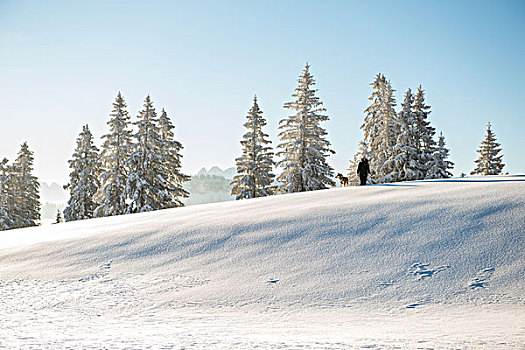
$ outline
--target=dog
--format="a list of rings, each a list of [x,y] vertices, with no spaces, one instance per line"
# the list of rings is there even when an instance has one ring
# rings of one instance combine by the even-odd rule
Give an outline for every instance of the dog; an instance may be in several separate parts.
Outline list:
[[[342,174],[338,173],[336,177],[339,181],[341,187],[345,187],[349,186],[349,181],[348,177],[343,176]]]

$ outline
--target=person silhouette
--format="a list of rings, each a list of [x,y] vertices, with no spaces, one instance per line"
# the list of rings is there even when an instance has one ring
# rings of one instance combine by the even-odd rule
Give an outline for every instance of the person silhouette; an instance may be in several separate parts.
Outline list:
[[[366,185],[367,181],[367,178],[370,171],[369,164],[367,158],[363,156],[357,167],[357,175],[359,175],[360,179],[361,185]]]

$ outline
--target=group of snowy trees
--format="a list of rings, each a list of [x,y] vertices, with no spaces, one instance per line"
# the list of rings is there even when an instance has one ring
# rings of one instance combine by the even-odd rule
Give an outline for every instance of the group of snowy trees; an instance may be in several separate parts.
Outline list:
[[[188,193],[183,189],[182,183],[190,178],[180,172],[182,144],[174,140],[173,126],[164,108],[159,118],[149,96],[145,99],[143,109],[139,113],[135,122],[131,123],[124,98],[119,92],[113,106],[108,123],[109,133],[102,136],[104,140],[101,151],[95,146],[89,127],[85,125],[77,140],[77,146],[69,163],[71,168],[70,181],[64,188],[70,190],[70,198],[64,212],[64,220],[69,221],[86,219],[94,217],[109,216],[148,211],[182,206],[181,197],[188,197]],[[131,124],[136,126],[135,134],[131,128]]]
[[[36,226],[40,216],[39,185],[38,178],[32,175],[34,158],[26,142],[24,142],[15,160],[11,165],[5,157],[0,163],[0,230],[4,230],[25,227]]]
[[[333,170],[327,162],[328,155],[335,153],[330,147],[330,143],[326,138],[327,132],[320,124],[329,119],[314,88],[315,83],[307,64],[298,80],[298,85],[293,95],[294,101],[286,103],[283,107],[293,111],[292,115],[280,121],[279,145],[277,155],[281,160],[274,163],[272,150],[266,134],[261,130],[266,124],[255,98],[244,125],[248,131],[243,135],[242,146],[242,155],[236,159],[237,175],[234,179],[232,193],[237,199],[252,198],[271,195],[275,192],[272,183],[275,176],[272,171],[274,165],[282,168],[282,172],[276,179],[279,184],[278,191],[282,193],[289,193],[324,189],[334,184],[332,178]],[[362,128],[364,132],[364,139],[360,142],[359,151],[351,162],[350,177],[357,183],[356,168],[363,155],[370,160],[371,178],[373,183],[450,177],[453,164],[448,158],[449,151],[445,146],[444,136],[440,134],[437,143],[434,139],[435,131],[428,119],[431,107],[425,104],[424,91],[420,85],[415,96],[410,89],[406,92],[401,112],[396,112],[395,91],[383,74],[378,74],[372,84],[373,92],[370,98],[372,103],[365,111],[366,116]]]
[[[362,157],[366,157],[370,163],[370,178],[372,183],[392,182],[439,178],[446,178],[453,175],[448,170],[453,168],[453,163],[447,159],[449,151],[445,146],[444,136],[440,133],[437,143],[434,138],[436,132],[428,119],[431,107],[425,104],[424,91],[420,85],[414,95],[409,88],[406,93],[400,111],[396,113],[396,101],[393,94],[395,91],[383,74],[379,73],[371,84],[373,91],[371,98],[372,103],[365,111],[365,118],[361,127],[365,137],[359,142],[359,150],[352,161],[349,171],[349,177],[355,182],[359,181],[356,172],[357,166]]]
[[[252,107],[248,112],[244,126],[247,130],[241,142],[242,154],[236,160],[237,173],[232,182],[232,194],[238,199],[254,198],[281,193],[289,193],[323,189],[333,185],[333,170],[327,162],[328,155],[335,153],[330,147],[330,142],[326,139],[327,133],[320,123],[328,120],[321,102],[316,95],[315,82],[307,64],[298,80],[298,85],[293,95],[294,101],[286,103],[283,108],[292,110],[293,114],[280,121],[279,146],[276,155],[280,160],[274,162],[271,144],[263,130],[266,123],[255,97]],[[436,142],[436,131],[429,121],[430,107],[425,101],[425,93],[420,84],[414,95],[410,88],[406,91],[400,112],[396,112],[396,101],[391,83],[380,72],[371,84],[373,91],[371,98],[372,103],[365,111],[365,118],[361,127],[365,136],[359,143],[359,150],[350,163],[349,176],[355,184],[359,181],[356,171],[359,162],[365,156],[370,162],[370,183],[396,182],[450,177],[454,163],[449,160],[449,151],[446,147],[444,135],[440,133]],[[491,132],[489,123],[486,140],[482,143],[481,156],[476,162],[478,166],[471,174],[498,174],[503,166],[495,138]],[[283,169],[277,178],[272,172],[275,166]]]
[[[69,183],[63,187],[70,191],[70,198],[64,212],[64,219],[68,221],[149,211],[183,206],[181,198],[190,196],[181,185],[190,178],[181,172],[181,144],[174,139],[173,126],[164,108],[159,118],[148,95],[135,122],[131,122],[124,99],[119,91],[108,122],[110,132],[101,138],[105,140],[100,150],[96,147],[89,126],[85,125],[77,140],[77,145],[69,164],[71,170]],[[320,190],[334,185],[333,170],[327,162],[328,156],[334,153],[327,138],[327,131],[320,125],[329,119],[316,92],[314,80],[307,63],[300,76],[291,102],[285,103],[284,108],[291,110],[291,115],[280,121],[278,152],[274,154],[267,134],[262,131],[266,123],[255,96],[244,125],[247,130],[241,142],[242,154],[236,159],[237,173],[232,182],[232,194],[238,199],[256,198],[276,194]],[[357,182],[356,167],[363,156],[370,160],[371,183],[391,182],[450,177],[453,164],[448,158],[448,152],[442,132],[435,142],[435,130],[428,119],[430,108],[425,102],[424,91],[420,85],[415,94],[407,89],[400,111],[396,113],[395,91],[383,74],[378,74],[372,84],[371,104],[365,111],[365,118],[361,128],[365,135],[350,166],[350,178]],[[37,178],[33,174],[33,154],[25,142],[12,165],[5,158],[0,164],[0,230],[32,226],[40,219],[39,186]],[[500,174],[503,167],[501,151],[489,123],[486,138],[480,146],[476,169],[470,174],[493,175]],[[274,166],[283,169],[277,178],[273,173]],[[61,221],[60,213],[57,213],[57,222]],[[273,160],[275,154],[280,161]]]
[[[325,110],[320,99],[316,96],[315,81],[309,71],[310,66],[307,64],[298,79],[298,85],[293,95],[294,101],[286,103],[283,107],[292,111],[290,116],[280,121],[279,132],[280,145],[276,146],[279,150],[276,155],[281,158],[277,163],[273,159],[274,154],[267,136],[262,130],[266,123],[255,97],[253,105],[246,116],[247,120],[244,126],[247,130],[241,142],[242,150],[242,155],[236,159],[237,173],[232,182],[232,194],[238,199],[254,198],[271,195],[276,192],[287,193],[325,189],[334,183],[332,179],[333,170],[326,161],[330,153],[336,153],[329,148],[330,142],[326,140],[327,133],[325,129],[321,127],[321,122],[328,120],[328,116],[324,115]],[[275,179],[281,184],[277,187],[273,183],[275,176],[272,172],[274,166],[282,167],[282,173]]]

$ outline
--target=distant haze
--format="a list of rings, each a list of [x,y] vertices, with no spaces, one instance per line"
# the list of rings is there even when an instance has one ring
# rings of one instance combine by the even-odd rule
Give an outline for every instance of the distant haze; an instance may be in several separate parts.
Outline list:
[[[63,189],[63,187],[56,183],[49,184],[41,181],[40,194],[40,198],[43,203],[47,202],[54,203],[66,203],[69,197],[69,192]]]
[[[190,197],[182,201],[187,205],[191,205],[226,201],[235,199],[231,194],[231,189],[229,185],[237,170],[233,167],[223,170],[217,166],[211,166],[208,171],[204,166],[197,173],[192,175],[201,177],[212,176],[216,176],[221,178],[224,185],[223,189],[219,191],[210,190],[202,192],[192,191]],[[40,182],[40,201],[42,204],[42,213],[45,219],[55,218],[56,212],[56,207],[64,208],[69,198],[69,192],[64,190],[62,186],[56,183],[49,184],[45,182]],[[190,191],[192,190],[191,181],[184,184],[187,190]]]
[[[206,168],[202,168],[197,174],[198,175],[213,175],[222,176],[227,179],[233,179],[236,173],[236,168],[233,167],[223,170],[216,166],[212,166],[209,170],[206,170]]]

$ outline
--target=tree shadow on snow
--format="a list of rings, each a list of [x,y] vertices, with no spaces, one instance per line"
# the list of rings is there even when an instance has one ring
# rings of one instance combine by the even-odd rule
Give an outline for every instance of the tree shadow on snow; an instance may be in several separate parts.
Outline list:
[[[525,175],[520,175],[519,177],[523,177],[524,178],[517,179],[513,178],[505,179],[491,179],[490,177],[486,179],[443,179],[429,180],[432,182],[451,182],[472,183],[482,183],[503,182],[525,182]],[[514,177],[518,177],[519,176],[512,176]]]
[[[504,182],[525,182],[525,174],[521,174],[519,175],[509,175],[508,174],[509,178],[502,178],[500,177],[496,179],[489,175],[484,178],[475,178],[477,179],[469,178],[459,178],[437,179],[417,180],[404,182],[390,183],[376,184],[370,186],[383,186],[406,187],[415,187],[419,183],[426,183],[430,182],[435,183],[440,182],[451,183],[449,182],[462,183],[481,183]]]

